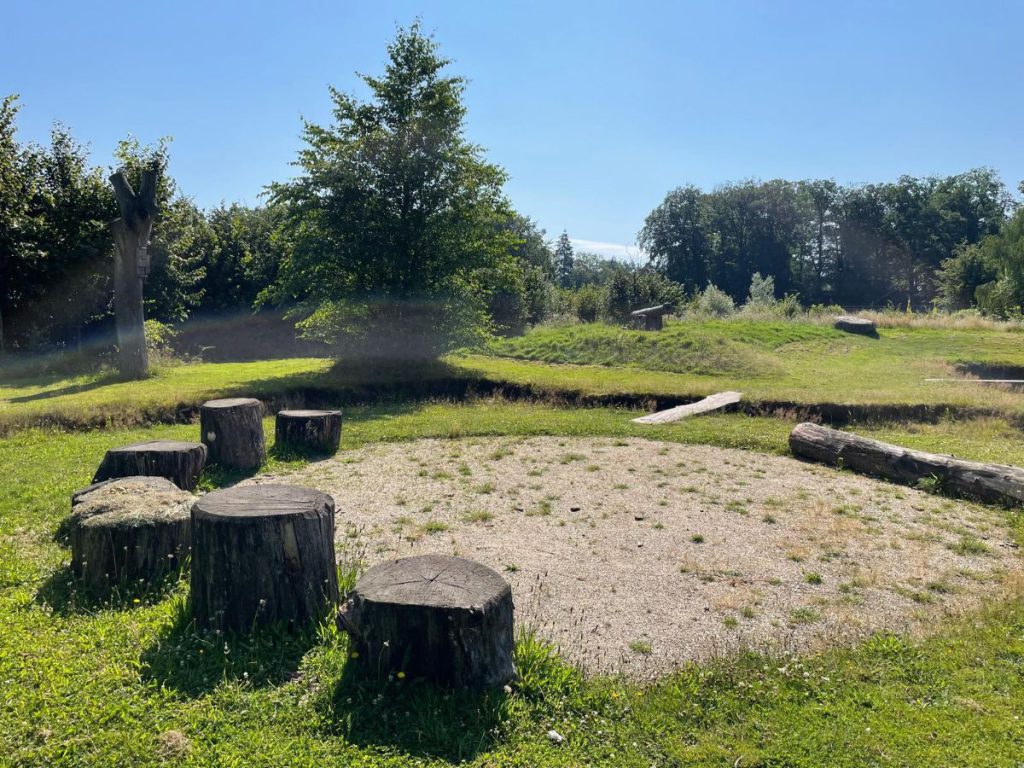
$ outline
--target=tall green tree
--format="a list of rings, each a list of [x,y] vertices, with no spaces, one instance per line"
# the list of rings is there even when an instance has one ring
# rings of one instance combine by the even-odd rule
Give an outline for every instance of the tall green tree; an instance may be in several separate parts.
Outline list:
[[[388,61],[383,76],[360,76],[371,93],[367,102],[332,88],[333,122],[327,127],[306,122],[297,178],[270,186],[272,202],[283,209],[282,235],[290,245],[273,289],[264,294],[264,301],[299,304],[307,318],[299,324],[309,336],[339,342],[342,356],[413,358],[431,357],[448,348],[480,338],[488,329],[486,286],[481,284],[481,274],[507,260],[514,237],[504,225],[511,212],[502,190],[506,177],[504,170],[484,160],[482,149],[465,139],[464,79],[445,74],[449,61],[439,55],[437,42],[422,33],[418,22],[398,33],[387,49]]]
[[[575,257],[573,247],[566,231],[565,231],[558,237],[554,252],[554,257],[556,276],[559,286],[563,288],[569,287],[575,264]]]

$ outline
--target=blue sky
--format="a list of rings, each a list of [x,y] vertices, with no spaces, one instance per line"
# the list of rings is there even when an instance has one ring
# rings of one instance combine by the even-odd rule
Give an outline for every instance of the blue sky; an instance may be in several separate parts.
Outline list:
[[[553,238],[565,228],[581,247],[619,255],[630,252],[645,215],[675,186],[692,182],[705,188],[740,179],[830,177],[843,182],[886,180],[905,174],[948,174],[983,165],[996,168],[1011,189],[1024,177],[1024,58],[1020,55],[1024,0],[957,2],[804,2],[723,0],[702,2],[316,2],[134,2],[5,0],[0,11],[0,93],[21,93],[20,138],[45,142],[52,122],[59,119],[92,148],[94,161],[107,166],[115,142],[130,132],[146,142],[172,135],[172,171],[182,190],[204,206],[235,200],[256,204],[265,183],[287,177],[300,141],[301,117],[324,122],[329,114],[328,84],[361,93],[354,72],[379,72],[394,28],[419,16],[454,61],[452,72],[468,77],[468,135],[512,175],[507,190],[518,210],[537,219]]]

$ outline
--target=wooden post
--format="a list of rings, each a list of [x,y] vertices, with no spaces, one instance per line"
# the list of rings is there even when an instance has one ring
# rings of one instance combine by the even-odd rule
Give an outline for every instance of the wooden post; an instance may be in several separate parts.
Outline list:
[[[110,223],[115,243],[114,289],[115,319],[119,357],[119,369],[122,376],[133,379],[144,378],[149,370],[144,327],[143,296],[143,282],[148,266],[147,248],[156,211],[157,170],[143,170],[139,194],[134,193],[123,171],[116,171],[109,179],[115,193],[121,216]]]

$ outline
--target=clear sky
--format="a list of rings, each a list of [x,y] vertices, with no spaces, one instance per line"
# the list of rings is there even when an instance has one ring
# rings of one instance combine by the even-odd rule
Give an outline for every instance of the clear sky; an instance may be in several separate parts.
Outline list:
[[[61,121],[92,148],[94,162],[108,166],[115,142],[130,133],[146,142],[171,135],[172,171],[181,189],[204,207],[223,201],[257,203],[264,184],[287,177],[300,141],[301,117],[324,122],[329,114],[328,84],[361,93],[354,72],[379,73],[395,27],[419,16],[454,63],[452,72],[468,77],[468,135],[512,175],[507,191],[518,210],[538,220],[552,238],[565,228],[580,246],[614,255],[630,249],[646,214],[675,186],[692,182],[705,188],[740,179],[830,177],[842,182],[887,180],[902,175],[948,174],[983,165],[997,169],[1012,189],[1024,178],[1024,0],[896,0],[892,2],[748,0],[602,2],[598,0],[530,2],[348,2],[179,0],[156,2],[4,0],[0,4],[0,93],[21,93],[20,138],[45,142],[52,122]]]

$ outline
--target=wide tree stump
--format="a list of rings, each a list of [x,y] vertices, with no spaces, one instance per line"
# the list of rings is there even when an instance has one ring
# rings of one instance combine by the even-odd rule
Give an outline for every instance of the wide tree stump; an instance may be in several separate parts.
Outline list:
[[[867,319],[854,316],[839,316],[835,318],[834,327],[839,330],[851,333],[873,336],[877,336],[876,326],[874,322]]]
[[[904,483],[915,484],[921,480],[936,482],[941,489],[974,499],[1018,506],[1024,502],[1024,469],[1008,465],[990,464],[961,460],[947,455],[935,454],[909,449],[811,423],[801,423],[792,430],[789,439],[790,449],[796,456]]]
[[[322,453],[335,453],[340,445],[342,422],[342,411],[312,410],[285,410],[277,413],[275,427],[275,438],[276,444],[307,451]]]
[[[146,486],[155,490],[163,490],[168,491],[180,488],[175,483],[163,477],[157,476],[140,476],[113,478],[95,482],[90,485],[73,492],[71,498],[72,506],[76,505],[87,495],[99,489],[121,481],[126,480]]]
[[[115,584],[136,581],[153,584],[179,569],[191,548],[191,506],[195,497],[162,478],[129,477],[109,481],[90,491],[81,493],[73,508],[69,526],[72,555],[71,569],[91,592],[105,592]]]
[[[193,531],[191,573],[191,593],[194,615],[200,627],[244,634],[256,626],[285,622],[295,629],[321,619],[338,600],[338,586],[334,550],[334,500],[328,495],[311,489],[293,486],[268,484],[235,487],[206,494],[192,506]]]
[[[157,440],[124,446],[108,450],[93,478],[93,484],[109,479],[143,475],[167,478],[183,490],[194,490],[207,458],[207,448],[201,444],[181,441]]]
[[[209,401],[200,406],[201,441],[208,447],[210,462],[228,468],[247,470],[258,468],[266,458],[266,454],[262,418],[262,405],[259,400],[251,398],[229,398]]]
[[[370,568],[359,580],[339,616],[339,624],[352,635],[370,671],[399,672],[429,679],[444,686],[482,689],[506,684],[514,676],[513,655],[513,602],[510,586],[500,575],[484,565],[461,558],[432,554],[390,561]]]

